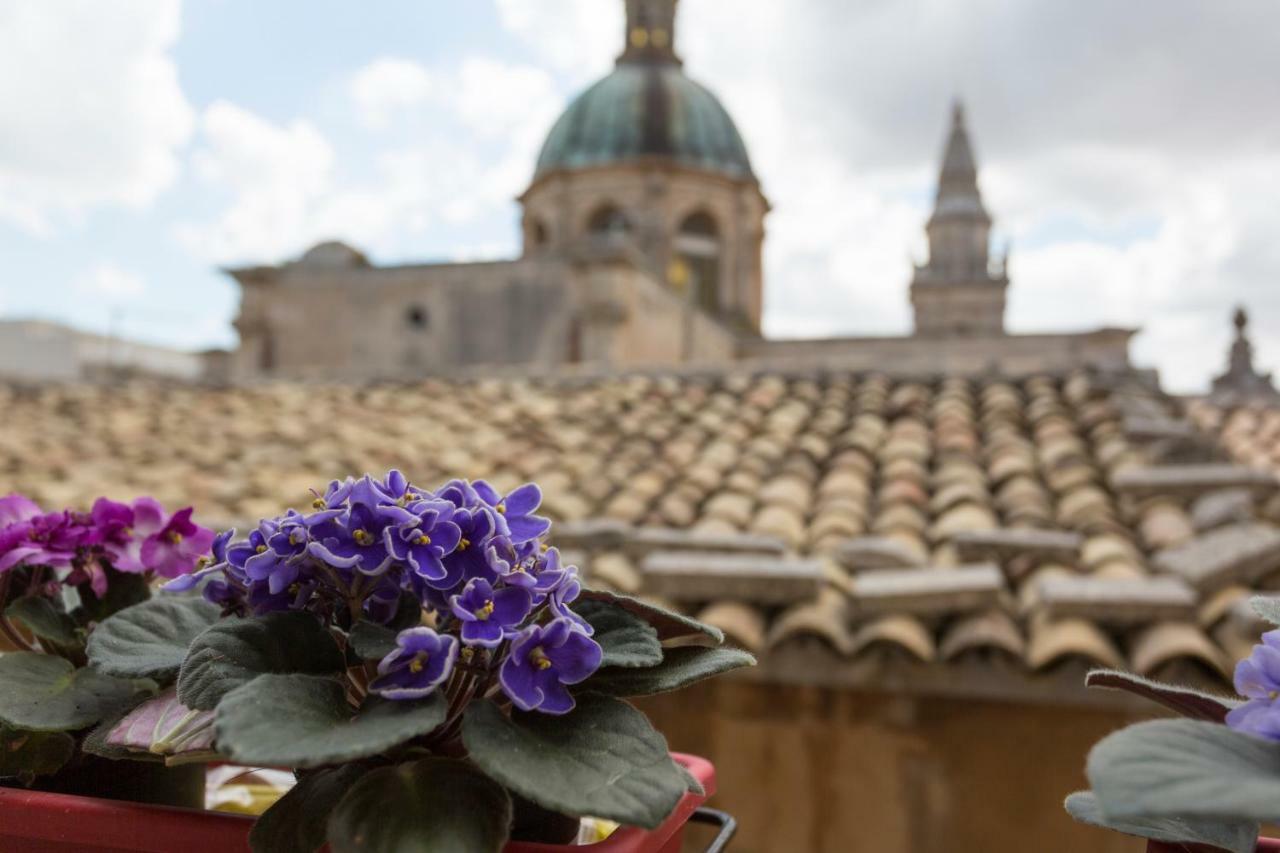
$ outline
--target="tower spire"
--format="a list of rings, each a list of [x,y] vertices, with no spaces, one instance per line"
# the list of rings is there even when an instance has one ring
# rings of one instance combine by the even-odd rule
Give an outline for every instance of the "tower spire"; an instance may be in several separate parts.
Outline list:
[[[912,286],[912,297],[918,334],[956,336],[1002,334],[1005,297],[1008,282],[1003,262],[997,271],[990,268],[990,242],[991,218],[984,207],[977,181],[977,169],[962,103],[957,99],[952,106],[950,127],[941,163],[934,210],[926,226],[929,245],[929,261],[917,269]]]
[[[951,125],[942,160],[937,191],[934,219],[952,213],[961,213],[982,218],[989,223],[990,219],[984,208],[977,182],[977,168],[965,120],[963,103],[958,98],[953,101]]]
[[[675,50],[675,25],[677,0],[625,0],[626,10],[626,27],[624,49],[618,62],[680,62]]]

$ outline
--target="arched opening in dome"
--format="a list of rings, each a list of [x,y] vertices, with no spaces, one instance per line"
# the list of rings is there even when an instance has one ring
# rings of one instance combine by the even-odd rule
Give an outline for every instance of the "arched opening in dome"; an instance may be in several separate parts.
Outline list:
[[[538,218],[527,220],[525,240],[526,254],[536,253],[546,248],[550,242],[550,232],[544,221]]]
[[[705,211],[698,211],[688,216],[682,221],[674,241],[674,251],[688,278],[688,286],[693,288],[693,300],[708,313],[719,314],[721,307],[719,298],[723,248],[720,230],[714,218]]]
[[[589,234],[596,236],[615,237],[627,233],[630,229],[629,221],[621,209],[611,203],[606,203],[596,208],[588,220],[587,229]]]

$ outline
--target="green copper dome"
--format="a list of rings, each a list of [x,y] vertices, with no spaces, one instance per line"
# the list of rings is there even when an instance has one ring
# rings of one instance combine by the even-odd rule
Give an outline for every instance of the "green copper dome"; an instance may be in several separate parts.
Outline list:
[[[571,169],[621,163],[641,158],[668,158],[683,166],[720,173],[735,178],[754,178],[744,141],[726,110],[710,91],[685,76],[678,64],[667,62],[620,62],[615,70],[575,99],[553,127],[538,157],[535,178],[558,169]]]

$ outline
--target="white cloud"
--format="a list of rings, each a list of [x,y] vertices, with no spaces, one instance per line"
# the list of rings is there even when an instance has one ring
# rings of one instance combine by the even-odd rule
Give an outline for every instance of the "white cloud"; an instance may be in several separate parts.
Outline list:
[[[183,96],[171,53],[179,28],[179,0],[124,0],[108,3],[86,0],[50,3],[39,0],[10,0],[0,6],[0,166],[0,217],[32,233],[49,233],[60,219],[103,205],[145,206],[172,183],[179,169],[178,151],[192,133],[192,110]]]
[[[225,101],[212,104],[202,117],[199,145],[192,159],[196,173],[207,185],[230,194],[227,208],[214,221],[179,224],[178,238],[202,256],[216,262],[271,262],[293,256],[320,239],[345,239],[370,252],[396,253],[408,239],[438,224],[464,225],[512,211],[514,198],[527,184],[541,139],[564,103],[550,76],[541,69],[472,56],[450,69],[432,69],[404,59],[380,58],[350,75],[345,92],[364,127],[379,131],[351,161],[356,168],[344,169],[344,159],[318,127],[303,119],[280,125]],[[516,235],[513,227],[503,246],[513,247]]]
[[[104,261],[95,264],[75,281],[75,288],[78,292],[92,296],[100,296],[115,301],[131,300],[142,295],[146,290],[145,280],[137,273],[124,269],[113,263]]]
[[[200,120],[200,145],[191,158],[197,176],[206,184],[231,193],[231,204],[215,222],[198,225],[187,223],[178,226],[178,237],[201,257],[226,261],[269,260],[295,248],[308,237],[318,204],[331,189],[335,155],[328,141],[311,123],[299,120],[282,127],[234,104],[221,100],[208,106]]]
[[[1265,366],[1280,363],[1280,243],[1273,238],[1280,219],[1270,202],[1280,190],[1280,114],[1257,108],[1270,97],[1280,20],[1274,7],[1210,7],[1186,0],[1120,4],[1091,0],[1075,4],[990,0],[959,6],[946,0],[863,4],[826,0],[702,0],[683,4],[679,39],[689,72],[722,96],[742,130],[774,209],[768,221],[766,326],[772,334],[876,333],[909,329],[910,252],[919,253],[951,96],[965,96],[985,194],[1000,236],[1013,236],[1010,327],[1022,331],[1128,324],[1144,327],[1133,348],[1135,362],[1160,365],[1167,386],[1177,390],[1200,389],[1225,361],[1232,304],[1242,300],[1252,307],[1258,358]]]
[[[373,129],[384,129],[401,110],[422,104],[440,85],[427,70],[417,62],[397,57],[385,57],[374,61],[352,75],[348,85],[349,94],[364,124]]]
[[[525,43],[541,61],[581,82],[604,73],[613,59],[621,50],[624,26],[623,4],[618,0],[495,0],[501,25]]]

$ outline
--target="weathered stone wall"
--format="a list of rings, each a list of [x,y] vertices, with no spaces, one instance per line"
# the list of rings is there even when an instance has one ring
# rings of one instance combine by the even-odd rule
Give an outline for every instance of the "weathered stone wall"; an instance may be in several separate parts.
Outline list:
[[[1086,787],[1083,769],[1088,748],[1100,738],[1134,719],[1123,712],[1069,707],[899,696],[817,688],[781,687],[724,680],[640,702],[675,750],[701,754],[716,763],[720,791],[710,803],[735,815],[742,829],[731,847],[737,853],[982,853],[1035,851],[1039,853],[1139,853],[1140,841],[1074,824],[1061,807],[1066,794]],[[692,837],[685,850],[701,850]]]
[[[1000,336],[1004,334],[1004,322],[1007,281],[978,280],[970,282],[947,281],[934,283],[918,279],[912,284],[910,296],[914,314],[915,332],[917,336],[940,336],[973,335]]]
[[[738,343],[737,336],[721,324],[691,307],[683,297],[649,276],[626,264],[588,266],[579,271],[575,285],[584,318],[595,316],[596,322],[582,324],[581,328],[589,343],[583,347],[583,360],[592,363],[618,367],[691,363],[722,363],[733,360]]]
[[[790,361],[818,366],[826,364],[847,369],[879,371],[894,375],[975,375],[994,372],[1015,376],[1041,372],[1063,373],[1086,366],[1119,369],[1128,368],[1128,341],[1133,332],[1125,329],[1104,329],[1092,332],[1071,334],[994,335],[975,337],[918,337],[840,338],[808,340],[745,340],[740,351],[740,358],[765,360],[774,365],[784,365]]]
[[[506,262],[392,267],[315,267],[304,264],[285,265],[269,282],[247,285],[240,323],[243,339],[234,372],[239,377],[266,375],[313,379],[362,379],[421,375],[463,365],[550,365],[565,361],[573,308],[569,300],[567,270],[561,265],[545,261]]]

